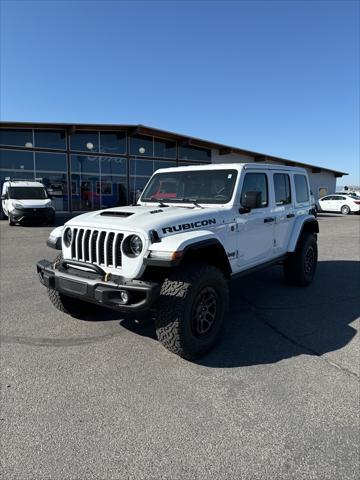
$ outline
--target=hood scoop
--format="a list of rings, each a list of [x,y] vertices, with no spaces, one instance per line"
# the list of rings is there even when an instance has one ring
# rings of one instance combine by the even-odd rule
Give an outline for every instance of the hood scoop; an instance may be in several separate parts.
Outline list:
[[[113,211],[105,211],[101,213],[100,212],[100,216],[119,217],[125,218],[130,216],[134,214],[134,212]]]

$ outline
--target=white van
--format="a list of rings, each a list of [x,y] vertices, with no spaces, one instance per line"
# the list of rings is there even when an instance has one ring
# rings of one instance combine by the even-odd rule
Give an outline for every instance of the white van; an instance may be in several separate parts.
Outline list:
[[[44,185],[38,181],[14,181],[6,179],[2,187],[2,193],[1,197],[3,214],[8,218],[9,225],[12,226],[17,223],[38,222],[53,224],[55,220],[55,209],[50,197]]]

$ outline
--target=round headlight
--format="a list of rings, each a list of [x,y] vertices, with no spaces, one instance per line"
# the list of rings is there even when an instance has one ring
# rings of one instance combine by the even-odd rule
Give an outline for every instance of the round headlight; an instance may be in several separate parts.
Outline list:
[[[129,247],[130,253],[136,256],[137,256],[141,253],[143,246],[143,245],[142,241],[140,237],[136,235],[132,235],[129,240]]]
[[[66,247],[69,247],[71,245],[72,237],[72,230],[69,228],[67,228],[64,233],[64,242]]]

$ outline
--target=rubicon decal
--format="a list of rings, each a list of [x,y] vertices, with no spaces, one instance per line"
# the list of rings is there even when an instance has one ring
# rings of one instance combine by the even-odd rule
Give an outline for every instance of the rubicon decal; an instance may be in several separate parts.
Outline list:
[[[216,224],[216,219],[205,219],[207,220],[195,221],[197,222],[186,223],[175,226],[171,226],[162,228],[162,230],[164,234],[182,231],[191,229],[198,228],[205,226]]]

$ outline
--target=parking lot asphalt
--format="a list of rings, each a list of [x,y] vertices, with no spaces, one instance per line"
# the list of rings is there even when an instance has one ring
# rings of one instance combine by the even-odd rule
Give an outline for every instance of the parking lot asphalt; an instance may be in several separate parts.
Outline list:
[[[230,313],[222,344],[195,364],[167,352],[156,340],[152,319],[148,316],[123,316],[109,311],[95,312],[84,320],[76,320],[57,311],[50,305],[44,288],[38,282],[35,268],[36,260],[55,257],[55,252],[44,245],[51,227],[9,227],[5,221],[0,221],[1,315],[1,416],[0,421],[2,473],[4,479],[44,480],[121,479],[252,479],[356,479],[359,474],[359,367],[360,217],[324,214],[319,217],[320,226],[318,271],[314,283],[305,289],[286,286],[279,265],[244,278],[232,284]]]

